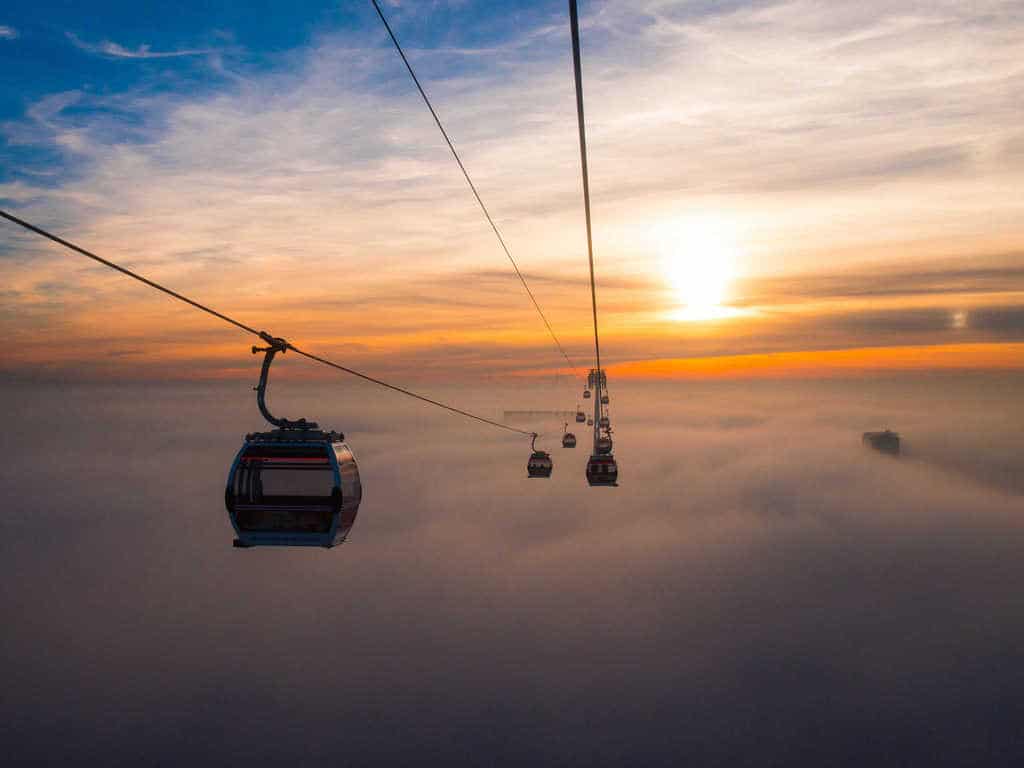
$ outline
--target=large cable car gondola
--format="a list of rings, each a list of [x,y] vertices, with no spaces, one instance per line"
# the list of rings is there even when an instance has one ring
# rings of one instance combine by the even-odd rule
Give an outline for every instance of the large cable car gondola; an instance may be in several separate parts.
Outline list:
[[[535,442],[538,435],[534,432],[531,443],[532,453],[529,458],[527,467],[528,471],[528,477],[533,478],[548,478],[552,475],[553,465],[550,455],[546,452],[536,449]]]
[[[321,430],[316,423],[300,419],[295,421],[274,417],[267,408],[265,398],[269,369],[275,353],[288,351],[288,342],[265,333],[260,334],[269,347],[253,347],[253,353],[265,352],[257,394],[258,406],[263,417],[277,429],[248,434],[230,469],[225,495],[226,507],[237,536],[233,544],[238,547],[269,546],[311,546],[332,547],[344,541],[356,518],[362,495],[360,476],[355,458],[340,432]]]

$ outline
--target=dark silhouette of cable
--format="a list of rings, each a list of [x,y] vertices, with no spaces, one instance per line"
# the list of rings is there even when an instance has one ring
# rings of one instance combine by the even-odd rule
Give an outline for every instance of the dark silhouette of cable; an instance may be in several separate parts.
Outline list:
[[[441,402],[396,385],[394,385],[305,351],[289,343],[288,347],[297,354],[312,360],[347,373],[372,383],[432,405],[442,408],[456,414],[496,427],[532,437],[535,433],[519,429],[506,424],[489,419]]]
[[[594,268],[589,180],[587,158],[585,123],[577,5],[576,0],[569,0],[569,4],[575,85],[582,173],[590,280],[594,334],[595,353],[598,375],[598,394],[600,397],[600,386],[601,366]]]
[[[453,156],[484,215],[529,297],[561,354],[574,372],[578,373],[575,365],[564,349],[511,253],[500,231],[489,212],[456,149],[390,25],[377,0],[371,0],[374,7],[395,47]]]
[[[198,309],[233,325],[251,334],[259,336],[260,332],[223,314],[117,264],[101,257],[75,244],[0,209],[0,216],[24,228],[89,258],[107,267],[117,271]]]
[[[0,217],[89,258],[109,268],[125,275],[232,325],[241,330],[265,340],[273,337],[181,294],[120,265],[97,255],[69,241],[0,209]],[[459,415],[496,427],[524,435],[533,437],[536,433],[519,429],[509,425],[480,416],[417,393],[400,386],[389,383],[327,359],[305,351],[285,341],[286,348],[303,357],[344,372],[361,379]]]

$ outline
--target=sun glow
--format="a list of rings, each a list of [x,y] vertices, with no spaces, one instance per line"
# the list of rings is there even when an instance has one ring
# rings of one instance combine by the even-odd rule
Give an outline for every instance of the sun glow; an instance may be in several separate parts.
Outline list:
[[[664,227],[661,234],[659,246],[664,273],[681,306],[669,314],[672,319],[686,321],[712,320],[737,315],[739,311],[726,305],[728,290],[733,279],[740,252],[735,228],[723,220],[708,216],[701,216],[678,220]]]

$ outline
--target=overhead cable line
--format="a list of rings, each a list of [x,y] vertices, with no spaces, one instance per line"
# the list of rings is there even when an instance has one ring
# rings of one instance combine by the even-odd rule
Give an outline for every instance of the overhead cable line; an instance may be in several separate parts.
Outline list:
[[[462,160],[439,117],[380,6],[377,0],[371,0],[374,7],[395,47],[453,156],[484,215],[529,297],[562,356],[578,376],[578,371],[562,345],[527,282],[468,172]]]
[[[583,96],[577,4],[576,0],[569,0],[570,19],[573,54],[573,60],[580,148],[584,202],[591,292],[595,351],[596,362],[599,381],[602,371],[601,367],[594,265],[590,198]],[[597,392],[600,396],[600,385]]]
[[[264,331],[260,331],[109,260],[99,256],[69,241],[0,209],[0,217],[110,268],[234,326],[265,341],[275,338]],[[467,411],[417,393],[403,387],[392,384],[301,349],[285,341],[286,348],[303,357],[349,374],[358,378],[459,415],[499,428],[527,436],[535,436],[534,432],[523,430]]]

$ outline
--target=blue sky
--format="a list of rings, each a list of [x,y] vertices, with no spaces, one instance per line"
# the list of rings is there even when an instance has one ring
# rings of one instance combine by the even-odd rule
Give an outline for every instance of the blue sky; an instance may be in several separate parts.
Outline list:
[[[194,98],[232,87],[234,74],[250,77],[263,73],[288,71],[303,50],[336,33],[355,36],[369,45],[389,45],[370,2],[251,2],[247,3],[169,2],[140,3],[124,2],[25,2],[17,0],[0,11],[0,121],[23,121],[34,105],[53,94],[76,93],[103,99],[121,94],[184,95]],[[415,48],[469,50],[500,46],[526,29],[544,25],[563,12],[562,3],[546,1],[521,3],[469,2],[383,3],[398,27],[404,45]],[[67,161],[54,148],[8,141],[8,135],[0,135],[0,182]],[[130,140],[139,123],[155,116],[139,111],[79,102],[62,110],[62,117],[85,121],[107,114],[117,119],[113,140]],[[419,64],[428,78],[458,75],[469,63],[461,56],[440,56]],[[381,80],[400,76],[397,59],[379,73]]]

